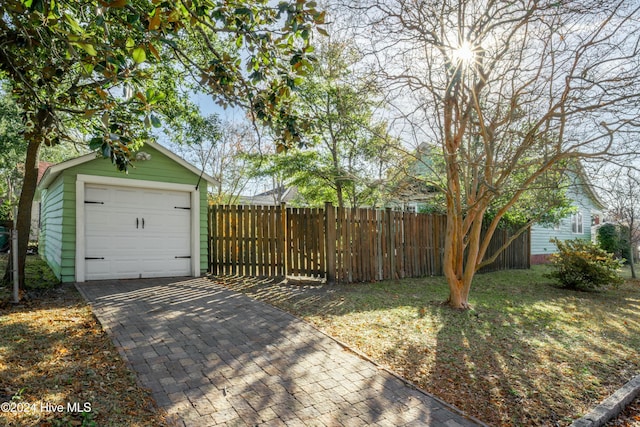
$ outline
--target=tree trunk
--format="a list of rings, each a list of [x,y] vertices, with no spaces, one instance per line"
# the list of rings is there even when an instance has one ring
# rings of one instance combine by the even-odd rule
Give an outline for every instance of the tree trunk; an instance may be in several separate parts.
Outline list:
[[[41,138],[30,138],[28,142],[23,183],[18,206],[18,212],[15,226],[18,233],[18,273],[20,289],[24,289],[25,271],[25,265],[30,233],[32,208],[33,201],[37,185],[37,179],[38,175],[37,164],[38,154]],[[5,280],[10,277],[10,269],[13,267],[8,262],[7,271],[3,279]]]
[[[463,248],[465,247],[464,242],[465,238],[461,228],[462,220],[457,221],[452,221],[451,227],[452,233],[448,231],[445,240],[445,247],[444,268],[450,292],[447,302],[453,308],[466,310],[471,308],[468,299],[472,282],[475,275],[479,257],[482,255],[479,253],[481,226],[481,220],[475,220],[467,237],[468,242],[466,246],[466,252]]]
[[[336,191],[338,206],[340,208],[344,208],[344,200],[342,184],[338,179],[336,183],[335,182],[336,187]]]
[[[447,218],[447,227],[446,232],[443,265],[444,274],[449,285],[450,293],[447,303],[452,307],[458,309],[470,309],[468,298],[471,283],[470,279],[464,270],[463,259],[464,254],[463,245],[463,239],[462,220],[454,213],[448,213]]]
[[[629,234],[628,238],[630,243],[629,244],[629,251],[630,253],[629,262],[631,273],[632,280],[637,278],[635,270],[635,264],[634,260],[635,254],[635,245],[633,242],[633,231],[632,233],[633,222],[632,222],[630,227],[629,228]]]
[[[467,310],[471,308],[468,299],[470,288],[470,282],[465,284],[465,280],[455,280],[452,284],[452,281],[448,280],[449,284],[450,292],[447,304],[456,309]]]

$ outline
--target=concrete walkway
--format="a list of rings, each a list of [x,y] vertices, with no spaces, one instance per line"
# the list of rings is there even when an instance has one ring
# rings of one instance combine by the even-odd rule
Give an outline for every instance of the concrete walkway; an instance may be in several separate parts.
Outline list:
[[[444,403],[422,392],[409,387],[401,380],[345,349],[338,343],[304,322],[275,308],[224,288],[205,278],[193,279],[156,279],[94,282],[78,284],[77,288],[91,304],[94,312],[123,356],[137,374],[142,385],[150,389],[157,403],[177,420],[178,425],[195,426],[280,426],[358,426],[362,425],[471,427],[478,425]]]

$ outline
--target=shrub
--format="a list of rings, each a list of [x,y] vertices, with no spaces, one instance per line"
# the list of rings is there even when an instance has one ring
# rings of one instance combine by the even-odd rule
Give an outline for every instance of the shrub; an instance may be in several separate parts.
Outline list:
[[[5,221],[7,221],[11,219],[13,207],[8,199],[4,199],[0,204],[0,222]]]
[[[597,240],[601,248],[605,251],[610,253],[615,254],[619,253],[620,243],[620,233],[617,226],[611,223],[606,223],[599,228],[597,232]]]
[[[630,257],[630,250],[631,246],[629,240],[629,229],[627,226],[608,223],[602,225],[598,230],[597,235],[598,245],[604,250],[613,254],[617,258],[624,258],[629,261]]]
[[[612,254],[607,252],[589,241],[578,239],[563,241],[553,239],[550,241],[558,247],[558,253],[552,254],[550,258],[554,271],[546,275],[559,281],[562,287],[570,289],[590,291],[599,290],[607,286],[618,286],[624,282],[619,273],[623,260],[615,260]]]

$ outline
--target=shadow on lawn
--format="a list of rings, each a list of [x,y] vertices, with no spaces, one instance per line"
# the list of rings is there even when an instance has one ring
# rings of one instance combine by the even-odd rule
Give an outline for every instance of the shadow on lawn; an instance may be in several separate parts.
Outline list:
[[[452,310],[438,303],[446,298],[446,286],[441,279],[425,279],[383,284],[305,287],[274,283],[261,283],[244,279],[228,280],[228,286],[305,317],[331,320],[343,316],[350,322],[363,319],[360,328],[380,331],[388,336],[387,340],[364,345],[377,346],[378,361],[390,367],[418,385],[491,425],[565,425],[588,410],[640,371],[637,353],[640,346],[640,299],[637,286],[629,284],[617,291],[600,293],[585,293],[566,291],[544,282],[540,282],[527,271],[498,275],[482,275],[471,295],[477,310],[465,312]],[[397,322],[409,325],[409,329],[401,329],[395,325],[380,326],[374,312],[410,312]],[[415,332],[419,327],[429,333]],[[525,286],[514,286],[519,280]]]
[[[488,321],[493,325],[488,326],[479,314],[472,312],[452,312],[450,308],[438,307],[432,312],[440,319],[442,325],[437,334],[437,344],[435,360],[432,370],[420,382],[453,404],[463,408],[492,425],[535,425],[541,423],[540,414],[530,414],[531,398],[536,399],[535,406],[547,408],[543,425],[557,425],[560,417],[554,409],[555,403],[546,393],[546,389],[554,382],[535,383],[527,373],[529,367],[542,363],[533,352],[524,353],[528,345],[526,336],[520,335],[506,337],[494,332],[496,327],[495,319]]]
[[[538,299],[537,303],[509,304],[504,311],[492,311],[484,307],[476,311],[460,312],[432,303],[425,311],[416,307],[416,312],[425,312],[430,321],[440,325],[432,348],[420,342],[400,340],[386,353],[391,362],[403,367],[405,376],[440,397],[492,425],[568,425],[572,419],[584,413],[636,374],[640,368],[637,358],[638,340],[630,337],[639,330],[637,305],[631,302],[617,306],[600,304],[606,295],[582,295],[553,299]],[[394,360],[394,355],[401,355],[405,360]],[[620,325],[628,325],[629,329],[620,331]],[[567,322],[568,329],[562,329],[562,322]],[[592,319],[594,323],[590,328],[587,319]]]

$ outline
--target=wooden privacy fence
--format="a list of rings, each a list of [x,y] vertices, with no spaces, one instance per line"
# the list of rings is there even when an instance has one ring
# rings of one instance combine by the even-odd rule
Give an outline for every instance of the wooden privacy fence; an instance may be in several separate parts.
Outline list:
[[[397,278],[443,275],[442,265],[446,220],[446,216],[384,210],[337,208],[328,203],[324,208],[293,208],[282,206],[239,206],[213,205],[209,211],[209,252],[211,272],[216,275],[279,276],[287,275],[321,277],[331,282],[366,282]],[[530,267],[530,234],[524,232],[490,265],[481,271],[522,268]],[[488,253],[492,254],[511,236],[508,230],[499,230],[494,234]]]

